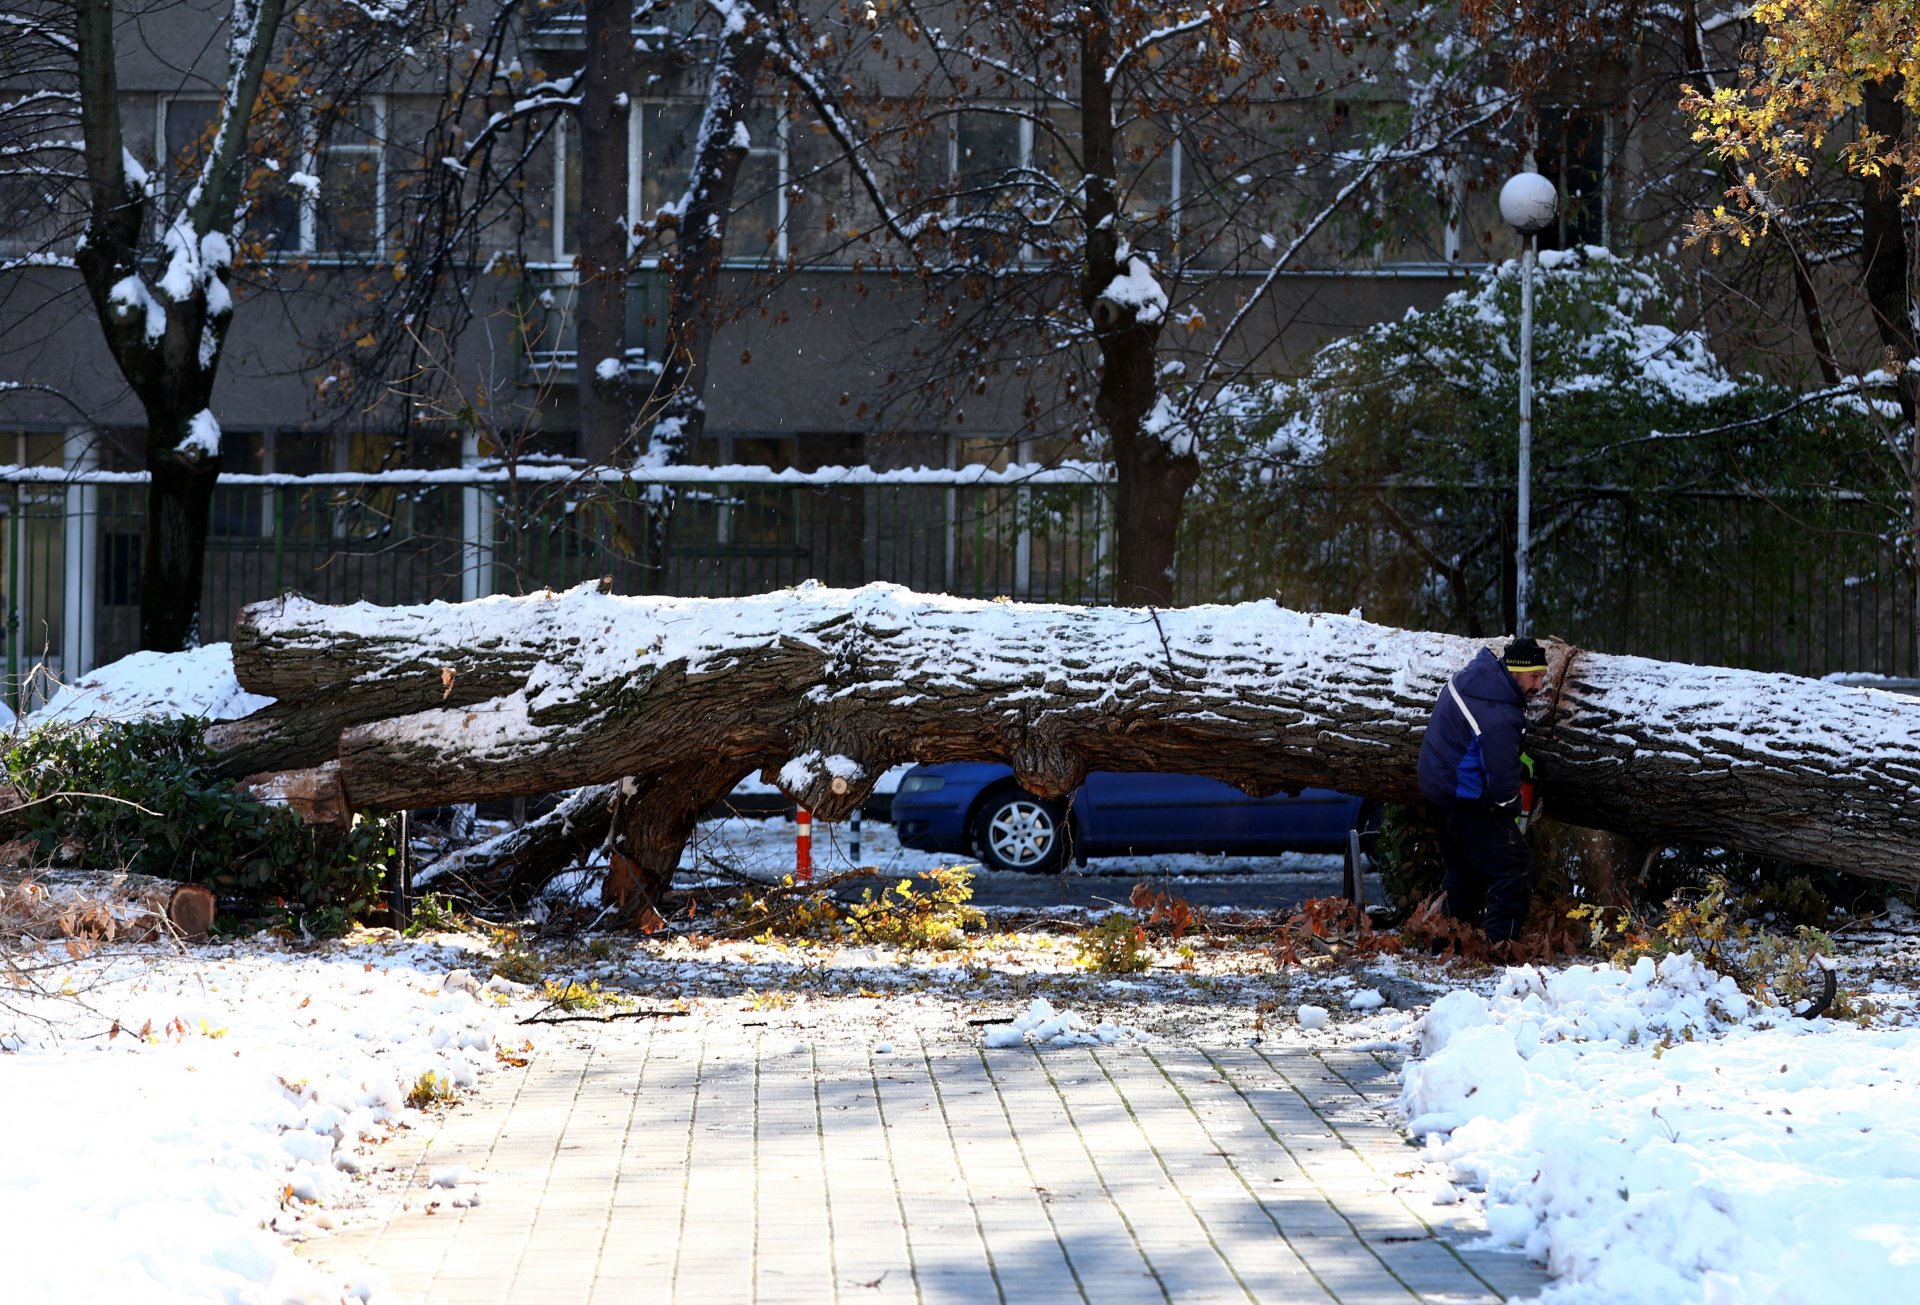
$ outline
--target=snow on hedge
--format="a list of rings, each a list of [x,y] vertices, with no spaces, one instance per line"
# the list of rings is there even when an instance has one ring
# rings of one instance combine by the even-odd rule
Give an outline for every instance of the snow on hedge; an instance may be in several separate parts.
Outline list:
[[[1754,1004],[1735,984],[1684,955],[1622,968],[1574,966],[1561,971],[1511,968],[1490,998],[1459,990],[1436,1001],[1420,1025],[1421,1055],[1405,1067],[1403,1109],[1436,1174],[1435,1203],[1458,1201],[1461,1187],[1483,1192],[1493,1238],[1545,1262],[1559,1280],[1542,1298],[1561,1305],[1589,1302],[1892,1300],[1911,1298],[1920,1268],[1920,1038],[1920,1031],[1799,1020],[1779,1008]]]
[[[1438,305],[1333,341],[1314,355],[1304,375],[1224,390],[1212,409],[1226,427],[1258,429],[1257,455],[1285,463],[1318,461],[1341,437],[1343,422],[1353,421],[1357,395],[1372,395],[1429,437],[1460,415],[1449,408],[1461,394],[1514,403],[1518,353],[1521,263],[1513,259],[1490,267]],[[1593,246],[1540,254],[1537,272],[1534,354],[1534,392],[1543,406],[1585,395],[1624,439],[1640,421],[1676,423],[1681,429],[1701,421],[1697,411],[1723,400],[1743,401],[1771,409],[1783,403],[1780,393],[1755,377],[1733,373],[1716,358],[1703,331],[1670,326],[1681,310],[1667,288],[1676,278],[1673,266],[1662,260],[1625,258]],[[1242,456],[1238,440],[1222,441],[1221,456]]]

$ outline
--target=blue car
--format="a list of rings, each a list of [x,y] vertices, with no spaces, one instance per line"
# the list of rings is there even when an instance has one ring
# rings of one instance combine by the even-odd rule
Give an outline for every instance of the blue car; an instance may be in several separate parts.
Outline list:
[[[1040,873],[1056,871],[1069,851],[1078,858],[1135,854],[1208,852],[1272,854],[1288,851],[1346,851],[1351,830],[1369,827],[1374,810],[1359,797],[1311,787],[1294,796],[1255,798],[1216,780],[1187,774],[1092,772],[1066,804],[1035,797],[1014,784],[1011,768],[998,763],[942,763],[916,766],[901,779],[892,803],[892,819],[903,847],[976,856],[990,868]]]

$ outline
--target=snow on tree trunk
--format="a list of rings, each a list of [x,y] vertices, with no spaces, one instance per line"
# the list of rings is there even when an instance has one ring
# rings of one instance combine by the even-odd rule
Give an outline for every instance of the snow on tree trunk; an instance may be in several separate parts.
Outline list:
[[[827,821],[848,816],[887,767],[906,761],[1005,760],[1032,792],[1061,797],[1093,770],[1188,772],[1215,777],[1259,794],[1316,784],[1380,799],[1417,801],[1416,759],[1427,716],[1446,679],[1483,645],[1457,636],[1390,629],[1352,617],[1293,613],[1269,602],[1165,611],[1016,604],[921,595],[883,584],[845,592],[808,585],[775,594],[729,600],[617,597],[592,590],[400,608],[330,607],[292,596],[246,608],[236,630],[236,672],[246,689],[282,699],[265,713],[210,732],[217,749],[243,740],[254,763],[270,757],[276,736],[311,765],[313,721],[362,717],[337,736],[338,777],[348,807],[393,809],[532,794],[628,779],[615,837],[657,893],[694,821],[739,778],[755,770]],[[1548,696],[1536,710],[1529,744],[1548,802],[1564,820],[1666,841],[1718,844],[1920,885],[1920,702],[1793,677],[1601,654],[1553,644]]]

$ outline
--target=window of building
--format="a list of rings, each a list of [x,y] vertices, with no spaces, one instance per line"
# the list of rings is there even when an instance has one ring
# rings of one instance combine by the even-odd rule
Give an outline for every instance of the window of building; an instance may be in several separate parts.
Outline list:
[[[157,120],[155,138],[162,145],[156,175],[165,197],[161,210],[171,213],[191,190],[211,149],[218,124],[219,100],[208,96],[159,97],[156,103]]]
[[[957,212],[1022,209],[1030,221],[1044,221],[1057,212],[1056,229],[1064,240],[1078,241],[1077,223],[1069,217],[1084,197],[1084,163],[1077,112],[1057,111],[1041,121],[1018,106],[970,110],[954,115],[949,133],[949,184]],[[1162,125],[1149,119],[1133,118],[1122,124],[1115,146],[1115,196],[1126,224],[1128,241],[1137,249],[1165,250],[1175,238],[1180,201],[1182,143]],[[1021,249],[1020,257],[1029,262],[1041,256],[1031,243]]]
[[[385,145],[388,135],[388,103],[384,96],[372,96],[313,109],[301,131],[298,157],[259,180],[250,217],[254,231],[282,253],[351,259],[382,256],[389,245],[388,186]]]
[[[309,171],[317,180],[303,214],[303,247],[315,253],[347,255],[380,255],[386,244],[386,176],[384,154],[386,131],[386,100],[381,96],[337,106],[328,116],[316,142]]]
[[[1613,117],[1603,111],[1569,107],[1549,110],[1542,115],[1540,138],[1536,151],[1536,167],[1541,174],[1555,183],[1561,198],[1555,227],[1541,235],[1540,248],[1570,249],[1589,244],[1607,246],[1611,240],[1610,205],[1610,168],[1613,143],[1611,136]]]
[[[745,124],[750,145],[736,179],[733,211],[729,218],[725,252],[728,258],[758,260],[787,253],[787,159],[785,119],[772,106],[756,105],[750,110]],[[627,215],[630,226],[647,223],[663,206],[679,204],[685,194],[692,164],[693,146],[705,106],[701,100],[641,101],[630,110]],[[551,206],[553,262],[570,264],[578,245],[574,228],[582,201],[578,123],[563,119],[552,134],[555,178]],[[650,245],[654,258],[674,244],[670,233]]]
[[[32,467],[58,467],[64,465],[65,437],[57,432],[17,431],[0,431],[0,460],[13,465]]]

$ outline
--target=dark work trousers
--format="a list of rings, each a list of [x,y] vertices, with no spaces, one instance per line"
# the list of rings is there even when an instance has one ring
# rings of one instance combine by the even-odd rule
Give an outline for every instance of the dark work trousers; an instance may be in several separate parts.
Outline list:
[[[1465,802],[1429,802],[1429,808],[1437,830],[1446,867],[1443,885],[1447,901],[1446,914],[1471,925],[1483,924],[1488,939],[1497,943],[1517,936],[1529,913],[1532,889],[1531,853],[1524,835],[1510,814]]]

